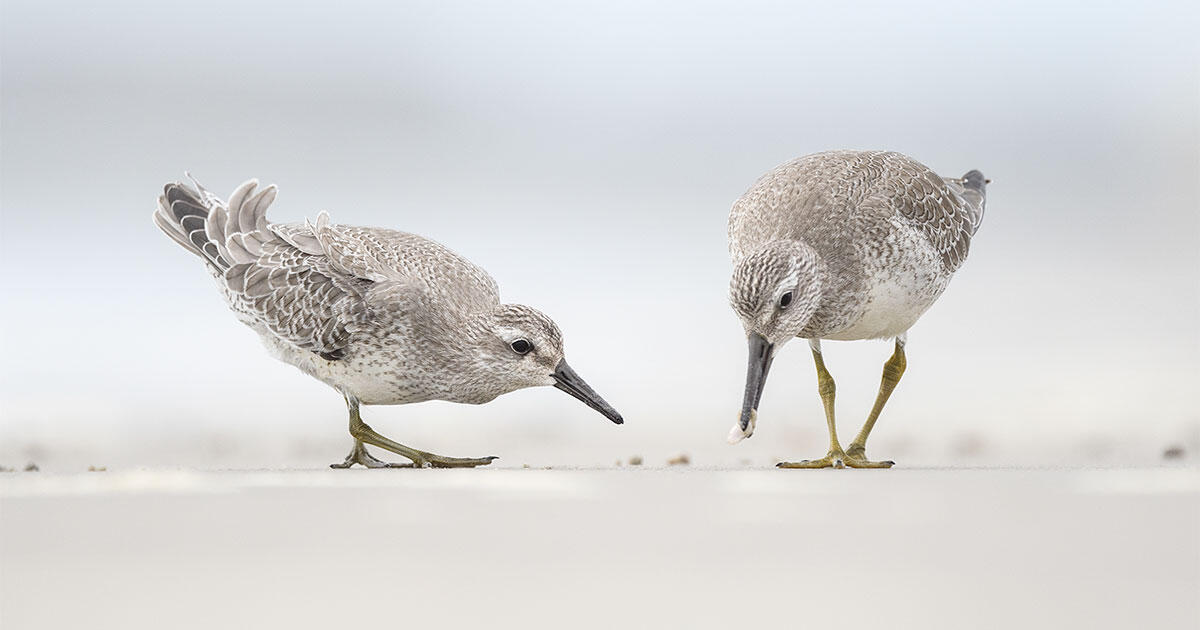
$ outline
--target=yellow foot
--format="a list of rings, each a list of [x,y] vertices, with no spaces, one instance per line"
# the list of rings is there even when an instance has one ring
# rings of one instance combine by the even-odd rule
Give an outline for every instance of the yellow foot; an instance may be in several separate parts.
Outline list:
[[[893,466],[895,462],[889,460],[881,461],[876,461],[868,460],[865,455],[865,447],[852,444],[846,451],[846,465],[853,468],[889,468]]]
[[[462,468],[482,466],[489,464],[499,457],[493,456],[478,458],[461,458],[447,457],[413,449],[405,449],[403,455],[413,461],[405,464],[385,462],[376,458],[370,454],[362,443],[358,442],[343,462],[329,465],[331,468],[340,469],[349,468],[356,464],[369,468]]]
[[[894,465],[894,461],[872,461],[865,458],[865,449],[852,447],[844,452],[839,449],[831,450],[825,457],[815,460],[805,460],[798,462],[781,462],[776,465],[780,468],[797,469],[843,468],[889,468]]]
[[[368,468],[398,468],[411,467],[411,464],[402,464],[386,462],[379,459],[370,454],[362,443],[358,442],[352,450],[341,463],[330,464],[330,468],[339,469],[351,468],[353,465],[358,464]]]
[[[830,450],[825,457],[815,460],[805,460],[797,462],[781,462],[776,465],[780,468],[801,469],[838,468],[844,468],[846,464],[846,454],[840,449]]]

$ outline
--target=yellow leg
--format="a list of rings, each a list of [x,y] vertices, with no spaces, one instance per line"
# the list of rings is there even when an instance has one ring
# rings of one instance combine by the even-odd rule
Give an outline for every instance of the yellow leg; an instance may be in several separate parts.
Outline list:
[[[835,382],[825,367],[820,347],[819,340],[812,340],[810,344],[816,367],[818,380],[818,390],[823,402],[830,439],[830,447],[826,456],[816,460],[805,460],[798,462],[781,462],[776,465],[781,468],[796,468],[805,469],[834,467],[844,469],[847,457],[840,444],[837,437],[834,407],[836,388]]]
[[[891,461],[872,461],[867,459],[865,455],[865,443],[889,397],[901,378],[906,368],[906,360],[904,350],[904,342],[898,337],[895,346],[895,350],[892,356],[884,365],[880,388],[874,405],[867,419],[859,433],[846,450],[847,464],[854,467],[881,468],[888,468],[895,464]]]
[[[361,419],[359,411],[359,402],[356,398],[345,396],[350,415],[349,430],[355,441],[355,447],[342,463],[330,465],[334,468],[348,468],[356,462],[370,468],[395,467],[414,468],[448,468],[471,467],[488,465],[498,457],[493,456],[478,458],[458,458],[442,456],[412,448],[396,442],[377,433]],[[365,451],[363,443],[370,444],[403,456],[411,460],[412,464],[389,464],[378,460]]]

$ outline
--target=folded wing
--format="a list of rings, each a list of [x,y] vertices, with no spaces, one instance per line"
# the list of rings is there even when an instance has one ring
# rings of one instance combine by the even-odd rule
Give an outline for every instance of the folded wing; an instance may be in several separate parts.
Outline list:
[[[265,216],[277,193],[273,185],[258,191],[255,179],[238,186],[226,204],[194,181],[195,189],[179,182],[166,185],[154,217],[156,224],[176,242],[206,260],[225,283],[230,304],[248,323],[261,325],[281,339],[332,361],[343,357],[352,332],[371,317],[363,296],[373,281],[346,273],[330,261],[311,236],[296,235],[292,240],[279,237]]]

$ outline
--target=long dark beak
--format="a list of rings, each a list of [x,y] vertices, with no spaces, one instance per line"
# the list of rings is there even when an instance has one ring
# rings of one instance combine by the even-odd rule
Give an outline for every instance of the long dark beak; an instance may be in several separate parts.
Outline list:
[[[555,387],[569,394],[603,415],[616,424],[623,424],[623,417],[585,382],[567,363],[565,359],[560,362],[552,375],[556,380]]]
[[[737,442],[753,434],[757,413],[757,408],[762,395],[767,375],[773,360],[774,348],[761,334],[751,333],[748,338],[748,365],[743,404],[739,418],[739,422],[730,433],[730,442]]]

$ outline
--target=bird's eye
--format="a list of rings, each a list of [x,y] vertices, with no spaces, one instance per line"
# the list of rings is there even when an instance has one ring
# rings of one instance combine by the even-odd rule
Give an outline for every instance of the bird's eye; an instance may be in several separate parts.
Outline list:
[[[780,309],[786,309],[791,304],[793,297],[793,293],[789,291],[783,294],[780,299],[779,304]]]
[[[510,344],[510,348],[516,353],[520,355],[524,355],[531,351],[533,347],[531,343],[524,339],[517,339]]]

